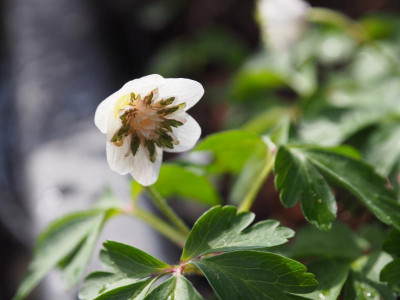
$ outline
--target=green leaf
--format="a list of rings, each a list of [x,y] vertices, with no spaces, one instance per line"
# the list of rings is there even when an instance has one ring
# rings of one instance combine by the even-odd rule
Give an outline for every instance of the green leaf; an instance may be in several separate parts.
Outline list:
[[[154,289],[144,300],[158,300],[163,299],[184,300],[205,300],[197,291],[191,283],[185,277],[178,275],[174,275],[163,283]]]
[[[159,276],[169,272],[168,269],[170,266],[146,253],[133,247],[121,243],[108,241],[103,244],[104,248],[100,253],[100,259],[105,266],[113,272],[98,271],[91,274],[85,279],[85,283],[79,294],[79,298],[83,300],[103,299],[142,299]],[[133,298],[128,295],[138,295]]]
[[[122,274],[118,274],[101,271],[91,273],[87,276],[78,296],[80,300],[109,299],[115,299],[111,297],[121,297],[119,299],[132,299],[132,295],[136,295],[136,300],[143,299],[151,287],[159,277],[156,277],[152,279],[140,280],[128,278],[124,278]]]
[[[325,179],[303,153],[301,149],[282,147],[278,151],[275,162],[275,183],[277,190],[280,190],[280,199],[285,207],[290,207],[295,205],[300,197],[304,215],[309,222],[321,229],[328,230],[336,216],[337,208],[335,199]]]
[[[221,199],[216,190],[206,177],[191,170],[178,165],[168,164],[164,164],[161,168],[158,180],[153,186],[163,197],[167,198],[173,196],[178,196],[184,199],[190,199],[199,203],[212,206],[221,203]]]
[[[275,181],[277,189],[281,190],[281,200],[287,207],[295,204],[299,196],[301,196],[304,215],[312,221],[325,220],[321,222],[324,226],[328,219],[326,218],[327,210],[318,210],[317,203],[328,203],[332,206],[333,196],[324,178],[345,189],[362,201],[373,214],[384,223],[400,229],[400,204],[396,202],[394,192],[388,189],[386,179],[377,173],[371,166],[354,156],[354,152],[349,151],[347,147],[333,147],[335,148],[285,146],[279,149],[275,164],[275,170],[276,176]]]
[[[232,206],[217,206],[210,209],[199,218],[193,227],[186,242],[181,259],[182,261],[186,261],[195,257],[209,253],[265,248],[279,245],[287,242],[288,238],[292,237],[294,234],[293,230],[283,227],[279,227],[279,222],[272,220],[261,221],[250,227],[247,227],[254,221],[255,215],[250,212],[244,212],[237,214],[236,208]]]
[[[388,176],[390,172],[393,168],[400,158],[400,123],[389,123],[381,126],[374,132],[369,136],[366,145],[362,148],[364,148],[365,159],[373,165],[375,166],[377,171],[384,176]]]
[[[91,300],[95,298],[104,292],[109,290],[109,287],[112,283],[121,279],[121,276],[110,272],[101,271],[97,271],[90,274],[86,277],[83,285],[79,293],[78,298],[82,300]]]
[[[357,243],[357,238],[353,232],[345,225],[341,223],[335,222],[329,232],[323,232],[311,226],[301,228],[297,233],[295,241],[289,251],[289,256],[297,259],[314,257],[322,258],[343,259],[351,261],[357,258],[362,254],[362,250]]]
[[[120,274],[124,277],[128,277],[132,279],[139,279],[161,273],[165,269],[169,267],[169,265],[136,248],[120,243],[112,241],[108,241],[103,244],[104,248],[100,254],[101,261],[108,267],[118,274]]]
[[[372,299],[395,300],[396,298],[394,294],[389,289],[387,285],[380,282],[379,275],[382,269],[391,259],[389,255],[383,252],[375,252],[361,257],[351,264],[352,271],[346,286],[344,300],[351,300],[356,299],[365,300]]]
[[[371,166],[360,160],[337,153],[325,148],[310,148],[301,152],[306,155],[310,162],[318,168],[322,173],[325,176],[336,184],[346,189],[364,203],[373,214],[384,223],[388,224],[400,229],[400,204],[396,202],[394,193],[386,187],[386,179],[378,174]]]
[[[391,254],[400,256],[400,231],[396,230],[391,230],[387,238],[383,244],[383,250]]]
[[[107,291],[92,300],[143,300],[146,294],[155,280],[145,280],[137,282],[131,284],[115,288]]]
[[[211,151],[214,156],[214,160],[213,165],[216,170],[224,172],[225,171],[236,173],[240,172],[247,161],[251,156],[256,155],[263,157],[268,149],[266,145],[258,135],[244,131],[236,130],[232,130],[207,136],[203,141],[201,141],[195,149],[197,151]]]
[[[400,293],[400,258],[397,258],[385,266],[382,270],[380,274],[380,281],[387,282],[388,282],[388,284],[389,288],[398,293]]]
[[[306,272],[305,266],[295,261],[272,253],[253,251],[237,251],[218,255],[192,262],[205,274],[208,281],[218,296],[221,300],[250,299],[273,299],[277,300],[282,299],[287,299],[285,293],[307,293],[312,292],[316,288],[318,284],[313,275]]]
[[[24,278],[14,298],[15,300],[24,298],[30,293],[49,271],[59,264],[64,270],[64,277],[67,281],[69,286],[73,286],[79,279],[90,259],[101,228],[105,221],[109,215],[109,211],[105,211],[101,209],[96,209],[88,211],[70,214],[50,224],[44,232],[42,232],[38,238],[34,251],[34,256],[27,273]]]
[[[308,271],[311,273],[315,274],[315,277],[319,284],[318,289],[311,293],[303,296],[310,297],[308,298],[312,299],[336,300],[339,296],[343,286],[348,276],[350,268],[350,265],[348,261],[332,260],[321,260],[315,261],[307,265]]]

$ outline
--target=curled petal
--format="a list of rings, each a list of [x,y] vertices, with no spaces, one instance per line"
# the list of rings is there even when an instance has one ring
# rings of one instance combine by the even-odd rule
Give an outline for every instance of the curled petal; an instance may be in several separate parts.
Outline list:
[[[96,110],[95,117],[94,121],[96,126],[103,134],[107,133],[108,121],[110,117],[113,113],[113,108],[116,102],[122,96],[120,90],[111,95],[100,103]]]
[[[175,101],[172,103],[175,105],[182,103],[186,103],[185,111],[189,109],[197,103],[204,94],[204,89],[202,85],[198,82],[193,80],[181,78],[171,78],[164,80],[163,85],[160,86],[159,91],[160,97],[164,98],[175,97]]]
[[[130,172],[133,178],[139,183],[144,186],[148,186],[151,185],[157,181],[162,161],[162,150],[158,147],[156,147],[156,158],[154,163],[150,161],[147,153],[141,145],[134,157],[134,168]]]
[[[195,119],[194,119],[189,115],[185,113],[185,117],[186,121],[183,125],[179,127],[174,129],[173,132],[179,142],[179,145],[174,145],[174,149],[165,149],[166,152],[183,152],[188,150],[194,147],[196,143],[199,139],[201,135],[201,128]]]

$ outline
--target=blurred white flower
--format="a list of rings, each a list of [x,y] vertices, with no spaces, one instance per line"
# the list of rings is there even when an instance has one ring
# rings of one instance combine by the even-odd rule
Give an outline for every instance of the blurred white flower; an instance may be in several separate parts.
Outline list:
[[[310,9],[310,5],[306,2],[302,0],[258,0],[258,12],[261,24],[261,28],[264,38],[274,50],[281,51],[287,51],[301,38],[307,27],[307,19]]]
[[[111,169],[122,175],[130,173],[135,180],[145,186],[151,185],[157,180],[162,160],[163,151],[172,152],[181,152],[186,151],[193,147],[201,135],[201,129],[197,122],[185,112],[198,102],[205,92],[202,85],[196,81],[180,78],[167,78],[154,74],[130,81],[119,90],[100,103],[95,113],[95,124],[101,132],[107,135],[106,149],[108,162]]]

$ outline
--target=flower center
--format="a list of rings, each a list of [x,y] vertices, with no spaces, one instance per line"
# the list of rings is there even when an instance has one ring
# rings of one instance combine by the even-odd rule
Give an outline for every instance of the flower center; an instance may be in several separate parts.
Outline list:
[[[130,142],[130,148],[126,156],[137,153],[139,146],[143,146],[148,155],[150,160],[154,163],[156,156],[155,146],[165,149],[166,148],[173,149],[179,142],[173,133],[172,127],[176,128],[183,125],[185,120],[180,121],[176,119],[176,113],[184,109],[187,103],[183,103],[176,105],[170,105],[174,102],[175,97],[163,99],[159,99],[158,89],[155,89],[143,98],[140,94],[136,95],[133,93],[127,96],[122,97],[115,107],[116,117],[120,118],[122,125],[114,134],[110,142],[119,147],[123,145],[125,141]]]

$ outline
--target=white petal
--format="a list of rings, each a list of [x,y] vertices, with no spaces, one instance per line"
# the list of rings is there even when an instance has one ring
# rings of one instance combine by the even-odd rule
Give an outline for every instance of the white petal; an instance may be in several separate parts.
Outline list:
[[[190,115],[186,114],[186,120],[185,124],[177,128],[174,128],[173,132],[180,144],[174,146],[174,149],[165,149],[166,152],[183,152],[188,150],[194,147],[196,143],[199,139],[201,135],[201,128],[195,119],[193,119]]]
[[[307,27],[307,19],[310,8],[310,5],[306,2],[302,0],[259,0],[259,9],[265,37],[274,50],[288,51],[301,37]]]
[[[103,133],[107,132],[108,123],[110,119],[114,114],[114,108],[117,101],[123,96],[133,92],[136,94],[140,94],[143,96],[147,94],[152,90],[158,87],[163,84],[164,78],[158,74],[154,74],[135,79],[128,82],[119,90],[111,95],[99,104],[96,110],[95,117],[95,123],[99,130]]]
[[[129,152],[130,150],[130,137],[125,139],[124,144],[120,147],[116,146],[112,143],[108,141],[107,142],[106,148],[107,160],[111,169],[116,172],[122,175],[125,175],[131,172],[134,168],[134,157]],[[128,156],[126,158],[126,154],[129,154]]]
[[[159,88],[159,94],[161,98],[175,97],[174,105],[179,104],[185,102],[186,104],[185,111],[189,109],[193,106],[200,100],[204,93],[204,89],[202,85],[198,82],[193,80],[181,78],[171,78],[169,79],[165,79],[162,84]]]
[[[152,74],[152,75],[145,76],[138,79],[135,79],[126,83],[121,89],[122,90],[124,94],[128,94],[132,92],[136,94],[141,94],[142,98],[154,89],[164,84],[165,80],[161,75],[156,74]]]
[[[149,157],[141,145],[134,157],[134,168],[131,172],[132,177],[139,183],[144,186],[148,186],[153,184],[157,181],[162,161],[162,150],[158,147],[156,147],[156,159],[154,163],[150,161]]]

